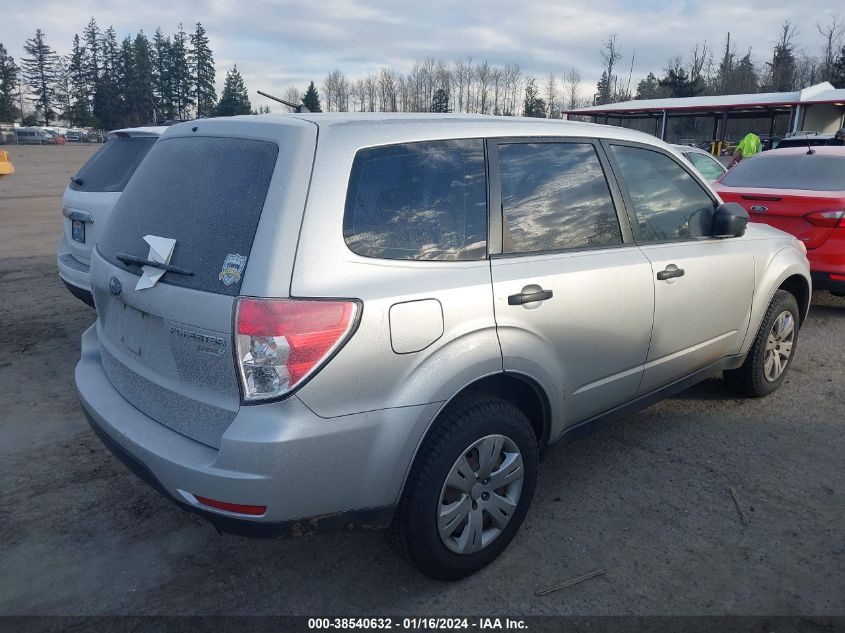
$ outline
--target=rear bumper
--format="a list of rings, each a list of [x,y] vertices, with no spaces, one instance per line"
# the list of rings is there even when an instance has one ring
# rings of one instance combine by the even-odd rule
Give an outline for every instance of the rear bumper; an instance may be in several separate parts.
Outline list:
[[[831,279],[831,273],[816,271],[812,271],[811,274],[814,290],[827,290],[836,293],[845,293],[845,279]],[[832,273],[837,276],[845,277],[845,272],[841,273]]]
[[[90,267],[76,259],[71,253],[66,241],[64,234],[58,243],[57,266],[60,277],[72,294],[84,302],[93,307],[94,303],[91,290]]]
[[[213,522],[221,531],[256,536],[296,535],[340,527],[383,527],[388,523],[419,440],[440,405],[434,404],[357,414],[328,419],[318,417],[295,397],[276,403],[243,407],[223,436],[219,451],[190,439],[162,425],[132,406],[113,388],[102,368],[95,325],[82,334],[82,355],[75,372],[77,390],[88,420],[106,446],[141,478],[175,502]],[[195,495],[237,504],[267,506],[266,514],[256,517],[201,506]]]

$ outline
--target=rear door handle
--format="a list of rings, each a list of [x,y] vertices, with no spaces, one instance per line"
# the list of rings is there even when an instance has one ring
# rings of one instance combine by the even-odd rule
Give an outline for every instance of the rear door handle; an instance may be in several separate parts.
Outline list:
[[[553,291],[544,289],[538,285],[534,284],[524,287],[520,293],[508,296],[508,305],[519,305],[551,299],[553,296]]]
[[[658,272],[656,276],[658,280],[662,281],[680,277],[685,275],[684,269],[680,268],[673,264],[669,264],[664,270]]]

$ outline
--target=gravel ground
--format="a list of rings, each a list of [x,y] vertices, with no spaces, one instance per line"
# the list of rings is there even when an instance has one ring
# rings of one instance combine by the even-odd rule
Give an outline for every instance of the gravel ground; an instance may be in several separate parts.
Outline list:
[[[395,556],[379,533],[348,533],[293,540],[259,541],[218,535],[209,525],[175,507],[126,471],[96,439],[80,411],[72,381],[81,332],[96,318],[93,311],[67,293],[56,274],[54,248],[61,230],[60,196],[68,177],[96,147],[59,146],[8,148],[18,173],[0,180],[0,509],[0,614],[444,614],[786,614],[845,615],[845,370],[845,301],[817,292],[788,380],[775,395],[756,401],[734,399],[717,377],[576,444],[552,449],[542,466],[536,498],[520,533],[499,561],[470,579],[450,584],[429,581]],[[606,574],[560,592],[537,598],[537,590],[599,568]],[[728,487],[736,489],[748,520],[743,526]]]

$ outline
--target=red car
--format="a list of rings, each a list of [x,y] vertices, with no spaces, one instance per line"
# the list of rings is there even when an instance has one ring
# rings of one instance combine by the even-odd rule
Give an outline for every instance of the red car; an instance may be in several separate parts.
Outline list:
[[[768,151],[742,161],[713,184],[723,201],[739,203],[750,213],[751,221],[765,223],[794,235],[804,243],[810,263],[814,289],[825,289],[838,296],[845,296],[845,146],[819,146],[811,148],[797,147]]]

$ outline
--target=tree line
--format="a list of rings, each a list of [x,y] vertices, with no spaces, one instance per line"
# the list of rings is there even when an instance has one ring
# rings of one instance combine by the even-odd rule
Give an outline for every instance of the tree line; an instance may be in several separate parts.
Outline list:
[[[95,127],[106,129],[144,125],[168,120],[221,115],[247,114],[252,111],[243,79],[236,66],[228,72],[219,100],[215,88],[216,70],[208,36],[200,21],[189,34],[180,23],[175,33],[167,36],[157,27],[151,40],[142,30],[133,36],[127,35],[119,42],[114,27],[101,29],[93,17],[80,34],[74,34],[70,54],[62,56],[47,43],[46,34],[40,28],[24,45],[24,56],[19,66],[0,42],[0,121],[8,121],[21,116],[28,125],[43,121],[47,125],[61,118],[76,127]],[[27,117],[23,117],[25,99],[35,111]]]
[[[805,53],[797,43],[798,30],[788,20],[781,25],[771,52],[759,60],[750,47],[740,54],[728,33],[718,54],[707,41],[695,44],[686,56],[673,56],[659,73],[649,72],[635,84],[631,84],[637,51],[625,52],[618,34],[610,34],[599,51],[603,71],[594,91],[583,87],[580,71],[572,66],[562,77],[552,72],[540,77],[525,73],[517,62],[498,65],[468,56],[449,62],[429,56],[406,72],[387,66],[361,77],[349,77],[337,68],[328,73],[318,88],[313,80],[304,90],[292,85],[282,90],[282,97],[291,103],[303,103],[310,111],[413,112],[464,112],[509,116],[560,117],[564,111],[590,105],[637,99],[796,90],[825,80],[845,88],[845,22],[838,16],[831,16],[829,23],[816,26],[823,43],[818,56]],[[159,27],[151,40],[141,31],[118,42],[114,28],[100,29],[93,17],[80,35],[74,36],[70,55],[60,56],[52,50],[40,28],[25,44],[20,70],[0,42],[0,121],[12,119],[22,107],[22,93],[35,108],[35,117],[48,123],[61,117],[77,127],[92,126],[111,129],[172,119],[241,114],[270,111],[266,106],[253,111],[242,76],[236,66],[228,71],[219,100],[215,91],[215,65],[207,33],[199,21],[189,34],[179,25],[175,33],[165,36]]]

